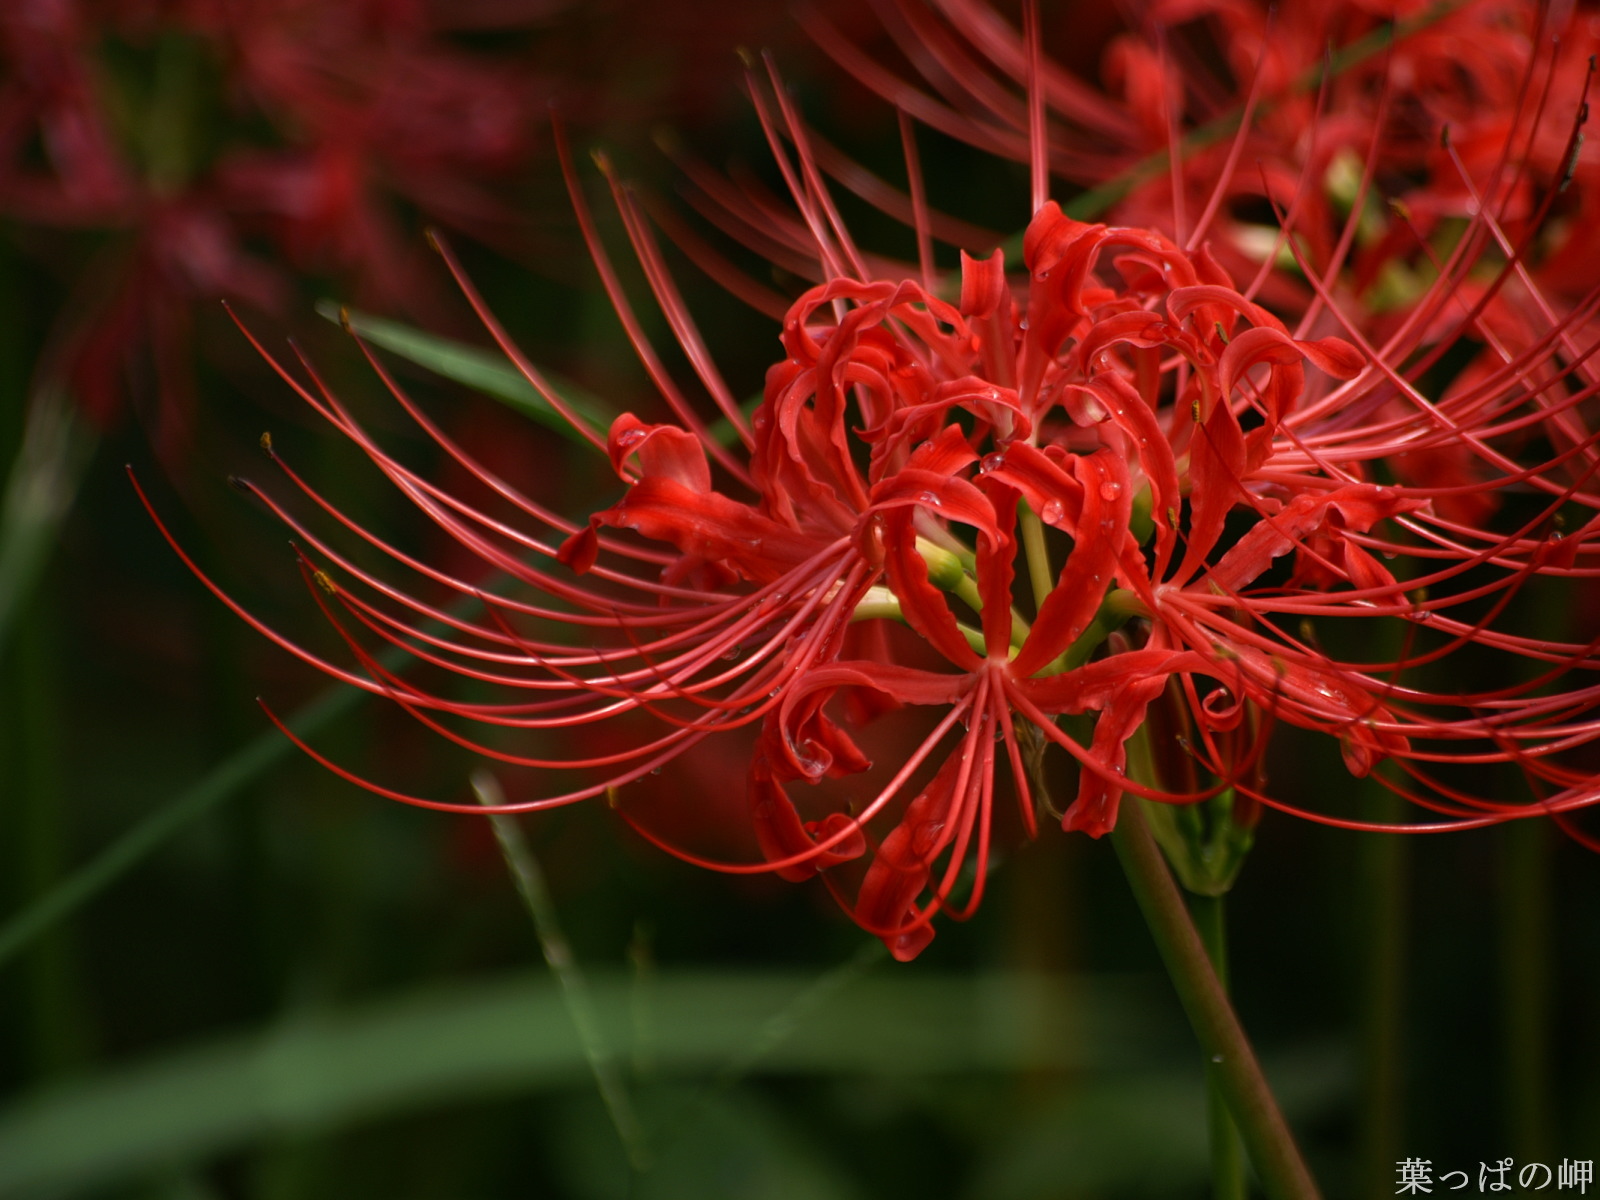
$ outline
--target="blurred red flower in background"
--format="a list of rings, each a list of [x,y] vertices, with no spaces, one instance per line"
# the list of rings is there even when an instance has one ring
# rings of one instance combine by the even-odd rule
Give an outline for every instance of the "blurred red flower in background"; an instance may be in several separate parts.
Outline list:
[[[856,920],[907,959],[927,945],[936,913],[970,914],[984,891],[997,789],[1009,778],[1027,831],[1048,798],[1044,751],[1052,744],[1077,764],[1077,791],[1062,824],[1099,836],[1113,827],[1124,792],[1178,806],[1225,796],[1246,825],[1261,806],[1304,811],[1263,785],[1265,732],[1277,720],[1337,737],[1349,770],[1381,781],[1432,815],[1416,828],[1462,827],[1548,813],[1565,826],[1600,793],[1580,754],[1600,736],[1593,611],[1574,611],[1572,630],[1529,629],[1525,593],[1549,602],[1600,573],[1592,283],[1540,282],[1565,247],[1560,207],[1595,203],[1579,153],[1583,87],[1566,52],[1547,54],[1524,6],[1483,3],[1425,15],[1389,50],[1350,57],[1319,86],[1302,86],[1330,34],[1346,45],[1378,25],[1363,5],[1302,6],[1269,17],[1253,5],[1159,7],[1106,53],[1114,98],[1041,61],[1037,41],[966,0],[929,7],[886,5],[900,49],[944,94],[918,92],[816,18],[816,35],[844,66],[916,118],[1029,165],[1033,191],[1016,275],[1004,249],[941,272],[931,243],[959,225],[928,209],[910,122],[904,122],[909,196],[861,176],[806,129],[772,68],[749,84],[793,208],[696,176],[712,217],[815,285],[785,303],[780,359],[748,418],[720,373],[665,263],[643,203],[612,179],[617,209],[653,294],[717,418],[706,418],[648,343],[564,158],[583,233],[620,317],[674,421],[621,415],[602,437],[516,351],[450,258],[469,298],[529,381],[610,464],[626,490],[616,503],[577,523],[528,499],[452,442],[386,374],[393,396],[446,453],[535,525],[525,533],[400,464],[321,384],[283,376],[457,543],[528,591],[498,594],[400,553],[289,476],[350,530],[429,583],[485,603],[483,618],[458,616],[371,572],[252,486],[301,538],[307,571],[358,661],[353,671],[273,635],[324,670],[393,701],[449,739],[509,765],[582,773],[510,808],[528,811],[610,793],[636,829],[685,857],[723,870],[824,876]],[[759,862],[726,863],[666,842],[616,792],[705,740],[755,730],[745,789]],[[868,256],[857,246],[824,181],[831,170],[910,221],[922,254],[913,266]],[[870,718],[897,706],[930,711],[924,734],[884,783],[847,795],[819,784],[865,773]],[[1050,175],[1099,186],[1132,167],[1111,225],[1077,220],[1047,199]],[[465,699],[383,667],[352,629],[497,693]],[[685,247],[734,290],[770,308],[772,291],[685,238]],[[1481,795],[1490,763],[1520,771],[1528,800]],[[1232,113],[1237,131],[1190,152],[1185,130]],[[622,731],[594,752],[555,748],[591,726]],[[377,793],[437,808],[475,810],[359,779]],[[1265,204],[1273,226],[1239,215],[1240,196]],[[525,732],[525,753],[472,726]],[[1305,813],[1332,824],[1364,827],[1349,814]],[[1153,704],[1170,742],[1144,732]],[[1437,54],[1470,46],[1443,72]],[[1159,149],[1171,171],[1142,170]]]
[[[655,119],[693,104],[704,80],[693,64],[710,51],[695,38],[717,22],[732,36],[764,27],[765,7],[732,13],[709,4],[666,23],[627,0],[578,7],[567,0],[350,0],[21,0],[0,6],[0,215],[14,222],[12,235],[28,252],[80,280],[62,303],[38,371],[104,428],[132,397],[145,412],[168,466],[188,442],[193,415],[196,311],[224,299],[278,315],[288,311],[297,273],[335,281],[347,299],[438,325],[448,315],[419,236],[423,222],[458,231],[513,255],[531,258],[545,237],[506,192],[526,176],[545,140],[539,130],[546,106],[558,100],[586,121]],[[40,236],[43,230],[70,231],[77,240]],[[616,87],[618,76],[640,81],[630,90]],[[613,61],[592,61],[601,42]]]
[[[363,295],[415,310],[427,294],[412,236],[399,221],[397,200],[413,204],[430,218],[486,236],[513,226],[509,210],[480,186],[525,163],[534,144],[532,118],[550,85],[512,60],[454,48],[434,14],[414,0],[329,4],[284,0],[166,3],[23,0],[0,14],[0,213],[31,225],[113,232],[113,248],[57,321],[53,370],[66,377],[77,402],[101,425],[114,417],[147,352],[154,378],[134,386],[157,397],[157,439],[169,459],[184,442],[193,398],[190,334],[195,304],[229,297],[261,309],[280,308],[289,296],[292,268],[341,274]]]

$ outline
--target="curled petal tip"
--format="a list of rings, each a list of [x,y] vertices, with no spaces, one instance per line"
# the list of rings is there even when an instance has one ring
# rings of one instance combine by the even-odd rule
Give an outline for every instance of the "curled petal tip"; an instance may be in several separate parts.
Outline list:
[[[1005,273],[1003,248],[998,248],[986,259],[974,258],[961,250],[961,288],[959,307],[963,314],[976,318],[985,318],[998,311],[1006,299],[1008,288]]]
[[[586,574],[593,566],[597,558],[599,546],[598,533],[592,523],[580,529],[562,542],[556,553],[557,560],[579,575]]]
[[[918,957],[934,938],[935,932],[931,924],[922,924],[912,931],[891,936],[884,939],[884,943],[894,958],[900,962],[908,962]]]
[[[1114,830],[1120,793],[1115,797],[1108,795],[1100,797],[1098,802],[1085,806],[1079,800],[1070,806],[1062,819],[1063,832],[1081,832],[1096,840]]]

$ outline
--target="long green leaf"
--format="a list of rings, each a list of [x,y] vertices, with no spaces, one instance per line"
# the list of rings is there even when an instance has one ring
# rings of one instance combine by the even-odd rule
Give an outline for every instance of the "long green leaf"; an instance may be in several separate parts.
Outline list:
[[[359,337],[448,379],[503,402],[582,445],[590,445],[501,354],[430,334],[392,320],[349,310],[325,299],[317,304],[317,312],[328,319],[348,326]],[[614,415],[601,400],[566,379],[543,372],[548,383],[559,391],[562,401],[600,431],[608,428]]]
[[[326,299],[316,306],[320,315],[347,326],[360,337],[452,381],[499,400],[585,446],[592,446],[563,418],[538,393],[500,354],[430,334],[398,322],[346,309]],[[614,415],[605,402],[563,377],[543,370],[546,382],[556,388],[565,402],[602,432],[609,427]],[[739,438],[736,429],[725,415],[707,424],[707,434],[714,443],[730,447]],[[763,399],[759,391],[740,404],[747,421]]]
[[[360,1121],[539,1088],[570,1086],[583,1080],[589,1067],[557,984],[542,972],[448,987],[350,1010],[307,1015],[246,1035],[211,1041],[47,1092],[0,1112],[0,1197],[106,1182],[185,1164],[277,1135],[328,1131]],[[1128,1062],[1150,1004],[1126,984],[999,974],[956,976],[908,972],[864,979],[808,1008],[785,1040],[765,1044],[757,1069],[769,1073],[954,1073],[997,1070],[1083,1069]],[[815,984],[803,973],[663,972],[653,983],[654,1059],[661,1074],[713,1072],[763,1034],[772,1018]],[[620,974],[591,977],[594,1009],[615,1041],[626,1042],[631,984]],[[1025,1013],[1070,1011],[1075,1016],[1040,1029]]]

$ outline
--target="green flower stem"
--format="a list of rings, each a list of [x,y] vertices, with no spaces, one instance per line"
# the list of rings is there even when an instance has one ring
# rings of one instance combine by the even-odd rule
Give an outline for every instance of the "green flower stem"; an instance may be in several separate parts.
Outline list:
[[[1041,677],[1056,675],[1083,666],[1110,634],[1121,628],[1131,617],[1141,614],[1148,615],[1142,604],[1132,592],[1117,588],[1106,593],[1095,618],[1070,646],[1056,659],[1038,672]]]
[[[1053,589],[1049,557],[1045,541],[1044,526],[1039,516],[1024,502],[1019,505],[1019,521],[1032,594],[1034,599],[1036,613],[1040,610]]]
[[[1556,1124],[1550,1105],[1550,997],[1551,987],[1550,928],[1553,905],[1550,883],[1551,841],[1547,824],[1541,821],[1514,821],[1500,831],[1505,905],[1501,921],[1501,969],[1507,1104],[1512,1145],[1521,1161],[1549,1161],[1555,1154],[1550,1135]]]
[[[1360,1120],[1360,1185],[1364,1194],[1379,1194],[1393,1186],[1396,1161],[1401,1157],[1406,1084],[1404,1057],[1409,866],[1410,849],[1404,834],[1363,834],[1357,858],[1364,938],[1360,972],[1361,1045]],[[1374,782],[1371,820],[1397,820],[1402,806],[1396,797]]]
[[[1320,1196],[1207,954],[1186,906],[1136,803],[1123,804],[1111,840],[1204,1054],[1215,1066],[1219,1085],[1258,1173],[1273,1200],[1315,1200]]]
[[[917,550],[927,565],[929,582],[961,600],[974,612],[982,613],[983,599],[975,578],[960,556],[919,536],[916,543]],[[1014,610],[1010,613],[1012,626],[1010,640],[1012,647],[1019,647],[1027,637],[1030,627],[1027,621]],[[973,642],[974,632],[963,628],[964,634],[979,654],[987,653],[982,634],[977,634],[977,641]]]
[[[881,586],[874,586],[868,590],[864,597],[857,604],[851,615],[851,621],[879,619],[903,621],[904,617],[898,598],[889,588]]]
[[[1211,1164],[1214,1200],[1244,1200],[1247,1194],[1244,1165],[1237,1131],[1229,1111],[1219,1065],[1209,1058],[1205,1064]],[[1189,905],[1196,929],[1222,989],[1226,992],[1229,986],[1225,916],[1225,900],[1223,895],[1191,895]]]
[[[905,622],[904,614],[898,598],[888,588],[879,586],[869,589],[867,594],[856,606],[851,615],[851,621],[885,619]],[[987,655],[987,644],[983,632],[963,622],[957,621],[957,628],[972,650],[979,655]]]
[[[1113,589],[1107,593],[1094,620],[1064,653],[1037,673],[1042,677],[1081,667],[1108,636],[1145,609],[1135,595],[1123,589]],[[974,578],[953,554],[919,538],[918,549],[929,567],[929,582],[965,602],[977,612],[983,607]],[[887,586],[871,587],[852,612],[851,620],[887,619],[903,621],[905,617],[898,598]],[[1024,643],[1031,629],[1029,622],[1012,609],[1010,643],[1014,651]],[[975,653],[987,655],[987,645],[982,631],[958,620],[958,628]],[[1027,545],[1030,575],[1038,575],[1035,565],[1045,553],[1042,536],[1034,547]],[[1043,575],[1048,579],[1048,564]]]

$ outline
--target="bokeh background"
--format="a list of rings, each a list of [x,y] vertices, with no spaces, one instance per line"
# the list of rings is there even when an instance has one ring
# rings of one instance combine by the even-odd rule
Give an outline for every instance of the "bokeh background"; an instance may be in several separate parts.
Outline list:
[[[487,343],[422,232],[437,226],[528,354],[614,411],[659,411],[589,265],[554,159],[546,109],[557,103],[579,153],[601,145],[661,212],[688,213],[693,197],[673,156],[778,187],[740,86],[739,46],[771,48],[817,127],[864,162],[897,177],[895,117],[830,67],[781,7],[537,0],[18,1],[0,8],[0,964],[0,1196],[212,1200],[523,1197],[1188,1197],[1207,1190],[1202,1064],[1108,846],[1054,833],[1008,850],[982,913],[900,966],[838,913],[823,887],[702,874],[649,848],[600,804],[521,822],[547,947],[558,923],[583,982],[563,988],[487,822],[386,804],[317,768],[271,729],[252,698],[315,724],[317,744],[344,762],[425,795],[467,799],[474,762],[388,706],[341,693],[233,617],[172,554],[129,485],[127,463],[201,568],[261,618],[303,643],[338,656],[276,521],[227,481],[241,475],[282,491],[259,435],[345,510],[406,548],[465,571],[471,565],[273,375],[220,306],[224,297],[276,353],[293,339],[400,457],[454,486],[469,487],[388,401],[357,347],[317,306],[331,300],[481,347]],[[1430,1158],[1437,1171],[1600,1155],[1600,872],[1592,855],[1537,824],[1409,840],[1319,828],[1268,813],[1227,908],[1236,1003],[1329,1196],[1392,1195],[1396,1159]],[[393,360],[394,369],[452,435],[532,495],[575,515],[610,500],[604,466],[509,404]],[[922,151],[933,197],[972,221],[1006,233],[1022,225],[1023,171],[928,135]],[[772,323],[727,298],[675,254],[681,284],[735,387],[753,394],[777,345]],[[1268,768],[1279,794],[1394,817],[1381,788],[1346,775],[1334,746],[1281,729]],[[691,758],[654,783],[660,803],[716,816],[741,787],[736,754]],[[1053,56],[1092,74],[1114,7],[1075,7],[1046,21]],[[846,208],[864,240],[912,254],[909,235],[864,208]]]

